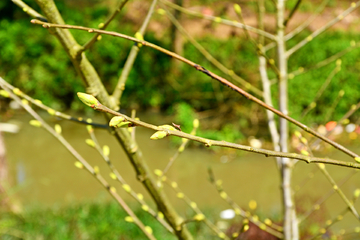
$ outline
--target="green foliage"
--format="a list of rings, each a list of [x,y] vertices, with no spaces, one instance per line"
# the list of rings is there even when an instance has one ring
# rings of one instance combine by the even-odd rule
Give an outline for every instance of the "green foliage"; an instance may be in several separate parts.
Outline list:
[[[122,210],[116,202],[109,203],[79,203],[64,207],[58,208],[54,207],[50,208],[33,208],[24,212],[21,216],[2,212],[0,216],[0,230],[1,228],[0,238],[6,240],[19,239],[11,235],[12,231],[26,239],[59,239],[63,240],[78,239],[111,239],[138,240],[146,238],[140,229],[133,223],[129,223],[124,220],[127,215],[124,210]],[[160,239],[178,239],[168,232],[164,227],[148,214],[139,208],[134,211],[143,224],[152,228],[154,236]],[[202,223],[193,222],[188,224],[190,230],[194,236],[198,236],[197,239],[211,239],[212,232]],[[212,211],[206,211],[206,215],[211,217],[214,213],[213,209]],[[188,213],[190,219],[194,213]]]

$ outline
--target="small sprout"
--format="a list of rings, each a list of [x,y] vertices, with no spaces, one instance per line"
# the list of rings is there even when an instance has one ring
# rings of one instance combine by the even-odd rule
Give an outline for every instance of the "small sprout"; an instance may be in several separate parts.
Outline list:
[[[19,96],[22,95],[22,91],[18,88],[15,88],[11,91],[13,91],[13,93]]]
[[[102,35],[98,35],[100,36],[97,36],[97,41],[100,41],[102,39]]]
[[[245,232],[249,230],[249,225],[247,223],[245,226],[244,224],[243,231],[244,232]]]
[[[22,99],[21,101],[23,105],[29,105],[29,101],[26,99]]]
[[[330,219],[326,221],[326,225],[330,226],[332,223],[332,219],[331,221]]]
[[[334,190],[338,190],[338,186],[336,185],[334,185],[333,188]]]
[[[237,14],[241,15],[241,8],[239,4],[234,4],[234,9]]]
[[[162,125],[158,127],[162,128],[166,130],[169,130],[176,131],[176,128],[170,125]]]
[[[222,185],[222,180],[220,179],[219,178],[216,182],[216,186],[218,186],[218,187]]]
[[[92,133],[94,131],[92,126],[91,125],[87,125],[86,128],[88,132],[88,133]]]
[[[295,75],[291,73],[289,74],[288,75],[288,79],[292,79],[296,76]]]
[[[137,193],[137,195],[138,199],[143,200],[144,197],[143,196],[141,193]]]
[[[25,13],[28,12],[29,9],[25,7],[22,9]]]
[[[184,198],[184,193],[180,192],[179,191],[176,195],[177,197],[181,199]]]
[[[164,9],[160,8],[158,10],[157,8],[157,13],[160,15],[164,15],[166,13]]]
[[[254,200],[250,200],[249,203],[249,207],[251,210],[255,210],[257,207],[257,202]]]
[[[145,231],[149,233],[150,234],[154,233],[153,232],[152,228],[149,226],[145,226]]]
[[[90,107],[94,108],[94,106],[98,106],[100,104],[99,102],[94,96],[87,94],[79,92],[77,94],[79,99],[85,104]]]
[[[310,104],[310,108],[315,108],[317,104],[315,102],[311,102]]]
[[[235,208],[234,211],[236,215],[240,215],[241,214],[241,210],[239,208]]]
[[[199,120],[198,119],[194,119],[193,122],[193,126],[194,128],[198,128],[199,126]]]
[[[96,174],[100,173],[98,172],[100,171],[98,166],[94,166],[93,170],[94,168],[94,173]]]
[[[354,193],[354,198],[358,198],[360,195],[360,189],[359,188],[355,190]]]
[[[49,115],[54,116],[56,112],[54,109],[49,108],[47,111]]]
[[[310,35],[305,39],[309,42],[312,41],[313,37]]]
[[[259,217],[256,215],[255,215],[252,217],[252,221],[255,223],[259,221]]]
[[[188,140],[189,139],[184,138],[180,139],[182,140],[182,143],[186,143]]]
[[[275,64],[275,60],[273,59],[269,59],[269,64],[274,65]]]
[[[190,205],[193,209],[197,208],[197,204],[195,202],[191,202]]]
[[[356,3],[354,2],[352,2],[351,5],[352,8],[355,8],[356,7]]]
[[[6,91],[1,89],[0,92],[0,96],[2,96],[6,98],[10,97],[10,94]]]
[[[347,119],[342,120],[341,124],[346,125],[350,123],[350,121],[347,117]]]
[[[309,156],[309,152],[308,151],[303,149],[302,151],[301,149],[301,154],[307,156]]]
[[[173,188],[177,188],[178,186],[176,182],[172,182],[171,185]]]
[[[113,127],[117,128],[124,128],[131,127],[133,124],[130,122],[122,122],[117,125]]]
[[[133,218],[130,216],[126,216],[125,219],[126,222],[131,222],[129,223],[134,222]]]
[[[84,167],[82,163],[78,161],[77,160],[74,164],[77,168],[81,169],[85,168]]]
[[[163,175],[163,172],[159,169],[155,169],[154,171],[155,175],[159,176],[159,177]]]
[[[205,218],[204,214],[198,213],[200,214],[197,214],[192,218],[197,221],[201,221],[205,219]]]
[[[214,21],[217,23],[220,23],[221,22],[221,18],[219,17],[215,17]]]
[[[125,118],[121,116],[116,116],[114,117],[110,120],[109,125],[110,127],[114,127],[119,124],[125,121]]]
[[[108,145],[104,145],[102,151],[103,149],[103,155],[107,157],[108,157],[110,153],[110,149]]]
[[[302,136],[300,132],[299,131],[295,131],[294,133],[296,137],[301,138]]]
[[[345,91],[344,90],[340,90],[339,92],[339,96],[342,97],[345,93]]]
[[[139,32],[136,32],[135,34],[135,38],[141,41],[144,41],[143,35]],[[137,45],[139,48],[143,46],[142,45],[141,43],[137,43]]]
[[[55,131],[57,134],[61,134],[62,130],[61,126],[59,124],[55,124],[55,128],[54,126]]]
[[[218,237],[222,239],[224,239],[226,237],[225,233],[221,232],[219,234],[218,232]]]
[[[272,225],[272,221],[269,219],[267,217],[264,221],[264,222],[266,225],[271,226]]]
[[[87,119],[86,120],[87,123],[92,123],[94,121],[90,118],[89,118]]]
[[[228,198],[227,197],[227,193],[223,191],[220,192],[220,197],[224,199]]]
[[[360,163],[360,157],[355,157],[354,160],[359,163]]]
[[[320,209],[320,205],[319,204],[315,204],[317,205],[314,205],[313,209],[314,207],[314,210],[319,210]]]
[[[232,70],[228,70],[228,74],[229,76],[233,76],[234,75],[234,71]]]
[[[303,67],[299,67],[298,70],[300,73],[303,72],[304,72],[304,68]]]
[[[239,235],[239,233],[238,232],[234,232],[232,235],[232,236],[235,240]]]
[[[149,210],[149,206],[144,204],[141,206],[141,207],[143,211],[148,212]]]
[[[150,139],[155,140],[161,139],[167,136],[167,133],[164,131],[158,131],[154,133],[150,138]]]
[[[336,61],[336,65],[339,66],[342,64],[342,60],[341,59],[337,59]]]
[[[321,169],[325,169],[325,164],[323,163],[319,163],[318,165],[320,168]]]
[[[41,127],[42,125],[42,123],[40,121],[36,120],[30,120],[29,124],[36,127]]]
[[[266,230],[266,225],[263,223],[262,222],[259,226],[260,229],[265,230]]]
[[[351,48],[352,47],[355,47],[356,45],[356,43],[353,39],[350,43]]]
[[[123,184],[122,186],[125,191],[129,193],[130,191],[131,193],[131,187],[127,184]]]
[[[318,231],[322,234],[325,234],[326,233],[326,229],[324,228],[322,228]]]
[[[306,138],[303,137],[300,139],[303,144],[307,144],[308,143]]]
[[[98,25],[98,29],[99,27],[100,29],[104,27],[105,24],[103,23],[99,23]]]
[[[89,29],[88,32],[91,33],[95,31],[93,29]]]
[[[164,214],[163,213],[159,211],[157,214],[157,215],[160,219],[164,219]]]
[[[110,192],[115,193],[116,193],[116,188],[112,186],[109,188]]]
[[[161,179],[161,181],[165,182],[167,179],[167,177],[166,176],[162,176]]]
[[[86,139],[85,141],[87,145],[92,146],[90,147],[95,147],[95,142],[91,139]]]
[[[205,144],[206,147],[211,147],[212,144],[210,140],[207,140]]]
[[[339,15],[338,18],[340,20],[341,20],[345,17],[343,15]]]
[[[355,227],[354,232],[359,233],[360,231],[360,227]]]
[[[116,174],[112,172],[108,175],[114,180],[118,179],[117,178]]]

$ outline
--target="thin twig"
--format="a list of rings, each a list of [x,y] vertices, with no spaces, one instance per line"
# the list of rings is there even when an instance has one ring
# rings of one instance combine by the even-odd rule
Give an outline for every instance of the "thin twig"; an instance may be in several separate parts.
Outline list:
[[[355,153],[351,151],[343,146],[323,136],[307,126],[292,118],[284,114],[278,110],[268,105],[259,99],[248,93],[242,89],[223,78],[209,71],[203,67],[177,54],[156,45],[149,42],[143,40],[139,40],[133,37],[124,34],[113,32],[101,30],[94,29],[80,26],[67,25],[46,23],[35,19],[30,21],[35,24],[40,24],[46,28],[51,27],[56,28],[75,29],[80,30],[87,31],[91,33],[96,32],[122,38],[136,42],[154,49],[164,53],[192,66],[197,70],[201,72],[229,87],[235,91],[239,93],[248,99],[255,102],[265,108],[273,112],[279,116],[285,119],[299,127],[305,131],[317,137],[331,145],[337,149],[341,151],[354,158],[360,157]]]
[[[287,26],[287,25],[289,21],[293,16],[296,11],[300,5],[302,0],[297,0],[296,4],[295,5],[292,9],[289,15],[288,16],[284,21],[283,25],[286,26]]]

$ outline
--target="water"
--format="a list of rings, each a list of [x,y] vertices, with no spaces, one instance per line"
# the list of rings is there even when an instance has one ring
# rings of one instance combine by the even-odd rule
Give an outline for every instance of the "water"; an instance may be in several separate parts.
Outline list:
[[[52,136],[43,129],[32,127],[28,123],[31,118],[28,114],[17,113],[11,120],[22,123],[20,132],[16,134],[10,134],[4,133],[11,184],[16,191],[15,197],[19,200],[24,207],[36,204],[46,206],[72,203],[76,201],[109,200],[108,194],[88,172],[78,169],[74,166],[75,158]],[[257,200],[259,211],[268,216],[273,216],[281,212],[281,199],[280,176],[275,163],[273,159],[249,153],[241,154],[236,154],[235,150],[229,149],[217,153],[195,144],[179,156],[167,175],[172,181],[176,181],[182,191],[202,208],[215,207],[221,211],[230,207],[218,195],[214,187],[209,183],[208,168],[211,167],[217,178],[222,180],[224,189],[239,206],[248,209],[249,200]],[[46,116],[49,123],[53,126],[58,122],[62,127],[64,136],[90,164],[99,166],[101,174],[106,177],[109,182],[117,188],[123,198],[128,201],[133,201],[127,194],[121,191],[120,184],[110,179],[108,167],[95,150],[85,144],[85,139],[90,138],[85,127],[79,124]],[[169,143],[169,139],[153,141],[149,139],[153,131],[142,128],[136,128],[136,138],[145,158],[151,169],[164,169],[172,155],[176,152],[176,147]],[[134,170],[116,141],[110,136],[106,130],[97,129],[95,133],[101,145],[107,144],[111,148],[110,158],[123,177],[136,192],[141,192],[149,202],[151,202],[142,185],[136,180]],[[311,207],[312,202],[320,198],[333,187],[318,170],[312,178],[294,195],[298,200],[298,206],[305,210]],[[303,184],[309,173],[316,169],[316,165],[299,162],[294,172],[294,187]],[[336,216],[347,205],[335,194],[326,201],[326,219]],[[351,200],[352,193],[355,189],[360,187],[360,176],[357,174],[341,188]],[[351,172],[351,169],[328,166],[327,168],[337,182]],[[185,211],[186,207],[182,200],[178,200],[170,187],[164,187],[170,199],[180,211]],[[166,124],[161,116],[141,116],[157,125]],[[335,159],[348,160],[350,159],[337,151],[327,152]],[[347,214],[347,224],[356,222],[351,214]],[[102,116],[97,116],[95,121],[104,122]],[[359,152],[357,146],[349,146],[353,150]],[[356,207],[360,207],[357,202]]]

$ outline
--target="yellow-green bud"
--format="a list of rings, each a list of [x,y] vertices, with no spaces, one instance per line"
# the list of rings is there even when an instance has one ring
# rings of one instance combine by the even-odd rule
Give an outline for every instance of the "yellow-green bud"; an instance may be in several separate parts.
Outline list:
[[[113,127],[118,128],[125,128],[129,127],[131,127],[129,126],[133,124],[130,122],[122,122],[117,125]]]
[[[234,4],[234,9],[237,14],[241,15],[241,6],[240,8],[239,4]]]
[[[84,167],[82,163],[78,161],[77,160],[74,164],[77,168],[82,169]]]
[[[29,105],[29,103],[27,99],[22,99],[21,101],[23,105]]]
[[[141,193],[137,193],[137,195],[138,199],[143,200],[144,197],[143,196]]]
[[[193,122],[193,126],[194,128],[198,128],[199,126],[199,120],[198,119],[194,119]]]
[[[360,157],[355,157],[354,160],[359,163],[360,163]]]
[[[170,125],[162,125],[158,127],[168,130],[176,131],[175,130],[177,129]]]
[[[98,100],[93,96],[85,93],[78,92],[77,94],[79,99],[85,104],[88,106],[92,107],[97,106],[100,104]]]
[[[224,232],[220,232],[219,234],[218,232],[218,237],[222,239],[224,239],[226,236]]]
[[[159,176],[159,177],[163,175],[163,172],[159,169],[155,169],[154,171],[155,175]]]
[[[360,196],[360,189],[359,188],[355,190],[354,193],[354,197],[357,198]]]
[[[131,191],[131,187],[127,184],[123,184],[122,186],[123,188],[126,192],[130,192]]]
[[[110,192],[115,193],[116,193],[116,188],[112,186],[109,188]]]
[[[96,174],[100,173],[98,172],[100,171],[98,166],[94,166],[93,170],[94,168],[94,173]]]
[[[13,91],[13,93],[19,96],[22,95],[22,91],[20,89],[16,88],[15,88],[11,91]]]
[[[136,32],[135,34],[135,38],[141,41],[144,41],[143,35],[139,32]],[[141,43],[137,43],[137,45],[139,48],[143,46],[142,45]]]
[[[56,112],[54,109],[49,108],[47,111],[49,115],[54,116]]]
[[[42,123],[40,121],[36,120],[30,120],[29,124],[30,122],[30,125],[37,127],[41,127],[42,125]]]
[[[112,179],[115,180],[117,179],[117,177],[115,173],[112,172],[109,174]]]
[[[141,207],[143,211],[148,212],[149,210],[149,206],[144,204],[144,205],[141,206]]]
[[[184,198],[184,193],[180,192],[179,191],[176,195],[177,197],[181,199],[182,198]]]
[[[114,117],[110,120],[109,125],[111,127],[115,127],[119,124],[123,122],[124,122],[125,118],[121,116],[116,116]]]
[[[109,146],[105,145],[103,147],[103,155],[108,157],[110,153],[110,149]]]
[[[194,216],[194,220],[199,221],[201,221],[205,219],[205,218],[204,214],[203,214],[199,213],[201,214],[197,214]]]
[[[157,8],[157,13],[160,15],[164,15],[166,13],[164,9],[159,8],[158,10]]]
[[[227,193],[223,191],[221,192],[220,193],[220,197],[224,199],[228,198],[227,197]]]
[[[152,228],[149,226],[145,226],[145,228],[144,228],[146,232],[148,232],[150,234],[154,233],[153,232]]]
[[[86,128],[88,132],[88,133],[92,133],[93,131],[93,127],[91,125],[87,125]]]
[[[104,27],[104,23],[99,23],[98,25],[98,29],[99,27],[100,29]]]
[[[4,90],[0,90],[0,95],[7,98],[11,96],[10,95],[7,91]]]
[[[134,222],[133,218],[131,216],[127,216],[126,218],[125,216],[125,221],[128,222]]]
[[[161,139],[167,136],[167,133],[164,131],[158,131],[154,133],[150,138],[150,139],[155,140]]]
[[[95,142],[91,139],[86,139],[85,141],[87,145],[92,146],[90,147],[95,147]]]
[[[164,219],[164,214],[163,213],[159,211],[157,214],[160,219]]]
[[[56,124],[54,128],[56,133],[59,134],[61,134],[62,130],[61,126],[58,124]]]

